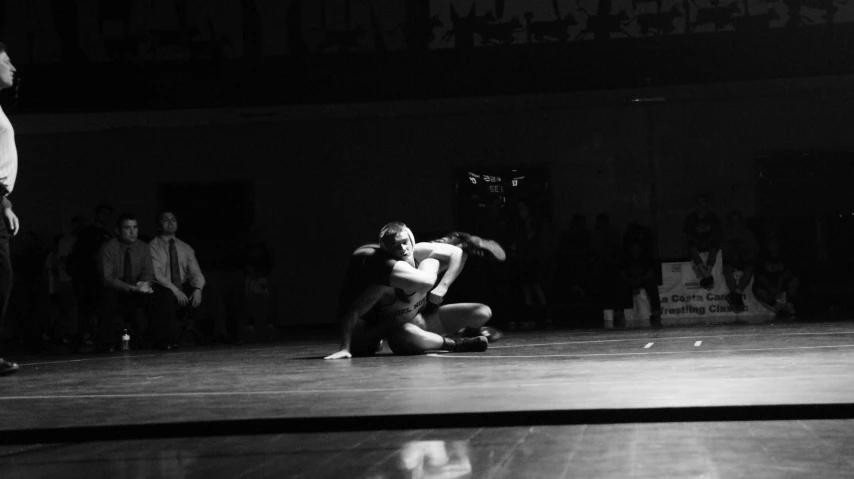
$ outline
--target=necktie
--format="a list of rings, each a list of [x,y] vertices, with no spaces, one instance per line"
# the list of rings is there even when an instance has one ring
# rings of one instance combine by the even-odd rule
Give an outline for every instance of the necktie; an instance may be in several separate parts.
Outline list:
[[[129,247],[125,249],[124,259],[123,276],[124,283],[125,282],[128,284],[134,284],[134,278],[132,268],[131,252],[131,248]]]
[[[174,239],[170,239],[169,249],[170,271],[171,281],[173,285],[180,286],[181,282],[176,243]]]

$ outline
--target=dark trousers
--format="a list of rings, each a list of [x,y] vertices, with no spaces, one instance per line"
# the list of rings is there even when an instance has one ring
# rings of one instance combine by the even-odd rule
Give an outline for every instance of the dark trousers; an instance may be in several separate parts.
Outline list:
[[[146,323],[147,313],[150,299],[149,295],[141,293],[129,293],[106,287],[102,287],[100,294],[99,323],[94,339],[100,344],[105,345],[116,343],[120,340],[121,333],[125,326],[125,322]],[[137,332],[141,333],[146,324],[136,324]]]
[[[78,305],[77,324],[77,330],[80,340],[84,338],[86,334],[94,333],[95,323],[95,319],[100,307],[100,297],[103,286],[95,279],[83,278],[79,279],[75,278],[72,282],[75,297]]]
[[[623,299],[622,304],[625,310],[634,306],[633,302],[634,290],[638,288],[645,290],[649,300],[651,314],[660,314],[661,310],[661,303],[659,294],[658,283],[655,278],[647,278],[641,279],[633,278],[629,278],[628,281],[621,282],[620,288],[622,288],[621,295]]]
[[[78,329],[77,312],[77,300],[72,287],[72,282],[68,281],[57,281],[56,291],[50,295],[51,319],[49,334],[61,337],[71,337],[77,334]]]
[[[627,278],[617,277],[611,290],[604,293],[606,307],[617,310],[630,309],[634,307],[633,298],[634,294],[634,290],[639,288],[645,290],[649,299],[651,314],[660,314],[661,304],[658,287],[658,281],[654,278]]]
[[[203,301],[204,309],[213,317],[215,334],[228,334],[235,338],[239,338],[247,322],[248,312],[246,285],[246,277],[243,272],[235,270],[228,270],[212,275],[205,287],[203,295]]]
[[[153,339],[155,343],[159,345],[166,344],[172,344],[178,341],[178,317],[188,317],[194,313],[194,309],[189,303],[183,307],[180,306],[174,293],[168,288],[159,284],[153,283],[152,287],[154,291],[152,299],[152,317]],[[183,290],[189,299],[193,289],[185,287]]]
[[[2,331],[4,321],[7,311],[13,283],[13,276],[10,245],[10,234],[4,218],[0,219],[0,331]]]

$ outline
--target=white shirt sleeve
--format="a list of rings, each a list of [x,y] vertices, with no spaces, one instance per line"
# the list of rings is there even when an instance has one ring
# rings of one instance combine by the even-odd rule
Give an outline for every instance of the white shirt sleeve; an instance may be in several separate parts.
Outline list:
[[[4,111],[0,107],[0,183],[8,194],[13,191],[18,171],[18,158],[14,134],[14,130],[9,120]]]

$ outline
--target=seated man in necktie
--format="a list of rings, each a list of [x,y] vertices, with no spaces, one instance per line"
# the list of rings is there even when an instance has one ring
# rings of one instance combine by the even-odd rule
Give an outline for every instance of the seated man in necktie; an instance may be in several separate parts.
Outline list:
[[[176,237],[179,222],[172,211],[163,211],[157,215],[158,227],[158,236],[149,243],[151,257],[153,262],[155,282],[153,286],[154,294],[153,314],[155,323],[155,342],[158,347],[166,350],[178,348],[177,320],[179,314],[191,315],[202,304],[202,291],[205,285],[205,280],[192,247]],[[215,325],[215,327],[224,329],[224,325]]]
[[[138,239],[138,222],[132,214],[122,214],[117,221],[117,237],[110,240],[101,247],[98,257],[99,267],[102,283],[99,313],[99,323],[96,335],[96,341],[101,352],[112,352],[120,340],[124,322],[128,314],[144,313],[147,305],[148,295],[153,292],[151,283],[154,278],[152,262],[148,245]]]

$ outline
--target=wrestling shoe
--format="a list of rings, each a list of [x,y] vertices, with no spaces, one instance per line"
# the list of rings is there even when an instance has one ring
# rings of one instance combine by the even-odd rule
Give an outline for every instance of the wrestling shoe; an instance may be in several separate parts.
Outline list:
[[[469,327],[464,328],[458,332],[459,336],[465,338],[477,337],[479,336],[486,337],[489,343],[492,343],[501,339],[504,335],[504,333],[495,328],[484,326],[479,328]]]
[[[506,253],[499,243],[493,240],[485,239],[475,236],[471,236],[468,241],[464,244],[463,250],[468,254],[473,255],[490,258],[500,262],[506,261]]]
[[[13,374],[19,370],[19,366],[15,363],[6,361],[0,357],[0,376],[4,376]]]
[[[489,343],[488,339],[483,336],[479,336],[472,338],[463,338],[455,341],[456,345],[452,352],[482,352],[487,350]]]
[[[480,328],[482,336],[487,338],[490,343],[500,340],[505,334],[499,330],[495,328],[485,326]]]
[[[463,232],[454,232],[434,242],[451,244],[460,247],[465,252],[470,255],[485,257],[501,262],[505,261],[506,257],[506,253],[499,243],[493,240],[486,239]]]

